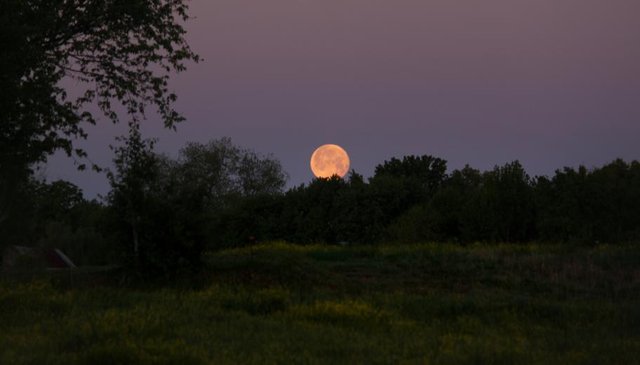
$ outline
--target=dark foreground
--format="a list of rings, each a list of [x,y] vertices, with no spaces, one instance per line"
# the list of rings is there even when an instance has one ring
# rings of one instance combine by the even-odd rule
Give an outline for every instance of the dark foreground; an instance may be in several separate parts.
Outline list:
[[[210,254],[204,288],[123,289],[106,285],[69,287],[50,280],[21,283],[6,278],[0,282],[0,364],[227,364],[286,363],[551,364],[640,364],[640,246],[604,246],[581,248],[534,245],[500,245],[463,247],[447,245],[357,247],[297,246],[275,244]]]

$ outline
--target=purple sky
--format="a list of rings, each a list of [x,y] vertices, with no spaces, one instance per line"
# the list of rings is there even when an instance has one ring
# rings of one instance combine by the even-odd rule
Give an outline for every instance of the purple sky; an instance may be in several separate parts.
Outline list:
[[[163,130],[160,122],[150,119],[143,130],[150,137],[159,137],[158,149],[173,156],[186,141],[203,141],[228,135],[236,144],[278,157],[290,176],[289,187],[313,179],[307,160],[316,147],[325,143],[341,144],[350,154],[353,168],[368,177],[377,164],[389,158],[412,154],[431,154],[448,160],[450,169],[469,164],[483,170],[518,158],[531,174],[549,174],[561,166],[600,165],[617,157],[640,160],[640,1],[636,0],[273,0],[193,0],[190,13],[197,18],[187,24],[189,44],[206,60],[174,78],[172,85],[179,96],[178,108],[188,119],[175,133]],[[45,169],[49,179],[65,178],[79,185],[89,197],[108,192],[108,185],[103,175],[75,172],[71,161],[56,155]],[[123,129],[103,123],[90,130],[91,138],[85,143],[93,161],[107,165],[112,157],[108,146]]]

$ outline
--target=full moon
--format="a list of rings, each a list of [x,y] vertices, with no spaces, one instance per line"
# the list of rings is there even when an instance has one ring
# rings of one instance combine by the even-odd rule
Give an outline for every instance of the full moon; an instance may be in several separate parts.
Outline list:
[[[332,144],[326,144],[317,148],[313,153],[311,157],[310,164],[311,169],[314,175],[319,178],[328,178],[334,175],[338,175],[340,177],[344,177],[349,170],[350,164],[350,160],[346,151],[338,145]]]

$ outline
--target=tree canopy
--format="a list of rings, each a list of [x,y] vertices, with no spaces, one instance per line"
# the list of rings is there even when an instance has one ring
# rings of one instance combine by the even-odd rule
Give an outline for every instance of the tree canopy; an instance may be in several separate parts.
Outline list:
[[[278,194],[284,187],[286,176],[277,160],[234,145],[226,138],[211,141],[205,144],[191,143],[181,150],[177,160],[153,153],[153,141],[143,139],[138,128],[134,127],[122,145],[116,148],[115,170],[109,173],[112,190],[107,198],[113,214],[114,230],[119,236],[118,240],[124,254],[135,262],[136,266],[146,271],[167,273],[184,266],[195,268],[199,266],[200,255],[212,237],[211,233],[218,230],[217,224],[222,211],[231,207],[240,199]]]
[[[77,157],[86,157],[86,152],[74,146],[74,140],[86,137],[85,127],[96,122],[100,115],[115,123],[126,115],[128,123],[137,123],[144,119],[149,107],[153,107],[167,127],[173,127],[184,118],[173,108],[177,96],[169,90],[168,81],[171,74],[185,70],[187,62],[200,60],[186,42],[183,24],[188,18],[186,1],[178,0],[0,0],[0,89],[2,93],[0,102],[0,223],[6,220],[19,202],[12,198],[25,182],[33,164],[47,160],[47,156],[59,149]],[[84,169],[85,165],[81,163],[77,167]]]
[[[82,155],[82,151],[73,149],[73,139],[85,136],[82,122],[95,123],[96,117],[86,106],[93,102],[110,121],[117,122],[120,118],[118,106],[122,106],[130,118],[137,120],[144,117],[147,106],[154,105],[166,126],[171,127],[183,119],[172,107],[177,97],[167,89],[170,72],[185,70],[186,61],[198,61],[198,57],[189,47],[184,38],[185,32],[182,22],[188,19],[185,1],[161,0],[0,0],[0,42],[3,48],[0,58],[0,89],[4,90],[0,102],[0,167],[4,170],[10,162],[21,166],[40,161],[57,149]],[[80,83],[79,90],[69,91],[61,84],[65,78]]]

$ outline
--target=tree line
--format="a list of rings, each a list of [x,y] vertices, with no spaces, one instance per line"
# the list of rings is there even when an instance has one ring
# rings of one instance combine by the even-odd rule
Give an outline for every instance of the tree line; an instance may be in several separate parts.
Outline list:
[[[344,178],[317,179],[285,191],[286,174],[277,160],[234,145],[229,139],[187,144],[175,159],[153,152],[153,140],[144,140],[135,127],[115,152],[114,167],[108,174],[112,189],[104,199],[87,201],[78,187],[66,181],[45,182],[33,178],[19,190],[21,205],[0,227],[2,243],[45,246],[61,248],[80,264],[121,263],[155,273],[172,272],[181,268],[197,269],[204,251],[248,245],[263,241],[282,240],[294,243],[359,244],[433,242],[496,242],[515,243],[535,241],[580,244],[637,242],[640,238],[640,162],[618,160],[590,170],[585,167],[558,169],[553,176],[531,177],[517,160],[483,172],[469,166],[448,172],[446,160],[427,155],[393,158],[378,165],[373,176],[367,179],[353,170]]]
[[[513,243],[537,241],[580,244],[634,242],[640,240],[640,163],[633,161],[629,163],[619,159],[600,167],[589,169],[585,167],[558,169],[553,176],[531,177],[517,160],[483,172],[468,166],[447,173],[446,160],[426,155],[394,158],[377,166],[374,175],[367,181],[353,170],[347,178],[316,179],[279,195],[250,197],[221,212],[221,218],[215,221],[221,233],[216,237],[219,245],[241,242],[244,237],[253,236],[260,240],[282,239],[290,242],[305,243],[321,242],[333,243],[423,242],[428,241],[470,243],[475,242],[500,242]]]

